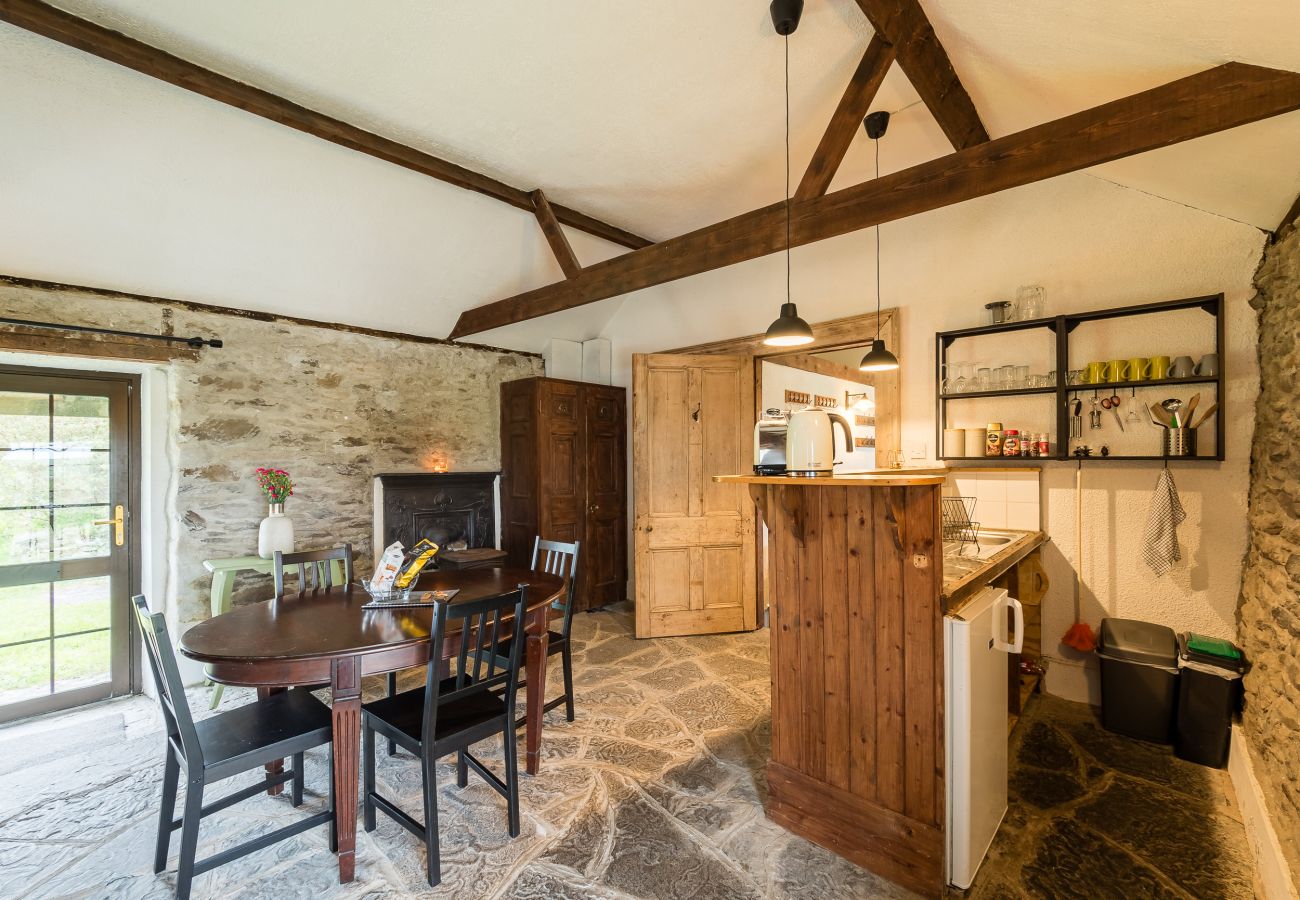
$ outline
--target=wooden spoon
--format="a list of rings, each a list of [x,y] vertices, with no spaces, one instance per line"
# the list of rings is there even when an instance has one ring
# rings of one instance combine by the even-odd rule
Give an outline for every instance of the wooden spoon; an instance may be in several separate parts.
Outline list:
[[[1193,415],[1199,402],[1201,395],[1200,391],[1192,396],[1188,402],[1181,418],[1182,421],[1189,424],[1193,421]]]
[[[1208,420],[1218,409],[1218,404],[1216,403],[1208,407],[1202,414],[1193,427],[1194,428],[1198,428]]]
[[[1166,428],[1173,427],[1169,415],[1159,402],[1155,402],[1150,405],[1152,417],[1155,422]]]

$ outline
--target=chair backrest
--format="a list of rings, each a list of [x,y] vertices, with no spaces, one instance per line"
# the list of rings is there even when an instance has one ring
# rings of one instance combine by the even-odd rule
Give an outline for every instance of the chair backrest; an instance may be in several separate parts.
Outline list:
[[[304,591],[333,586],[333,561],[342,561],[344,566],[344,586],[353,583],[353,564],[351,543],[346,543],[335,548],[288,553],[276,551],[274,557],[274,576],[275,598],[284,596],[284,576],[287,567],[296,566],[298,571],[298,591]]]
[[[143,595],[137,595],[132,598],[137,620],[156,685],[168,736],[180,757],[192,765],[202,765],[202,753],[164,616],[160,613],[151,613]]]
[[[580,542],[567,543],[544,540],[538,536],[535,540],[531,568],[560,576],[567,579],[567,589],[563,597],[555,601],[552,605],[563,612],[563,621],[561,632],[567,639],[569,634],[575,599],[577,571],[576,572]]]
[[[436,732],[438,708],[447,703],[485,693],[497,693],[504,687],[502,698],[507,703],[507,721],[513,723],[516,691],[524,641],[527,585],[520,585],[517,591],[469,602],[439,602],[435,609],[432,648],[443,647],[451,624],[460,623],[459,647],[455,655],[456,673],[448,691],[442,689],[440,652],[435,652],[427,668],[423,742],[431,743]]]

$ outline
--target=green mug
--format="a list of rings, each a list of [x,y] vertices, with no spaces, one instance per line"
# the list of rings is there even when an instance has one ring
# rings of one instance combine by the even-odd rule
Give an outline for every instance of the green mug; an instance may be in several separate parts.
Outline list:
[[[1111,383],[1115,383],[1124,381],[1128,370],[1128,363],[1124,360],[1112,360],[1107,364],[1105,372],[1106,376],[1104,380]]]
[[[1106,379],[1106,371],[1107,365],[1105,362],[1095,361],[1087,364],[1082,379],[1084,383],[1095,384],[1103,383]]]
[[[1149,363],[1150,363],[1149,376],[1152,380],[1162,380],[1168,378],[1171,361],[1168,356],[1156,356],[1150,358]]]
[[[1144,380],[1150,377],[1151,365],[1151,360],[1143,358],[1133,358],[1128,361],[1128,369],[1127,376],[1129,381],[1135,382]]]

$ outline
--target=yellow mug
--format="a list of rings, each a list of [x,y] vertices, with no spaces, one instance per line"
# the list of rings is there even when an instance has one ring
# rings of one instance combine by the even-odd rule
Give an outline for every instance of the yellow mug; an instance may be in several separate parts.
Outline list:
[[[1095,361],[1087,364],[1082,379],[1084,383],[1097,384],[1104,382],[1106,379],[1106,369],[1107,365],[1105,362]]]
[[[1105,381],[1115,383],[1123,381],[1128,371],[1128,363],[1124,360],[1112,360],[1107,364]]]
[[[1151,360],[1143,358],[1133,358],[1128,361],[1128,369],[1127,376],[1129,381],[1138,382],[1150,377],[1151,364]]]
[[[1168,378],[1171,362],[1169,356],[1158,356],[1151,357],[1149,361],[1150,365],[1149,376],[1152,380],[1162,380]]]

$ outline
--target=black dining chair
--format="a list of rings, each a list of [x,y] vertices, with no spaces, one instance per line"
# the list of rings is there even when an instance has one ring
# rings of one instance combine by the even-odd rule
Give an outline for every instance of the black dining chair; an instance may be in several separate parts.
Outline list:
[[[275,597],[280,598],[284,596],[285,572],[288,567],[297,567],[298,590],[303,592],[333,586],[333,561],[342,561],[344,568],[344,586],[351,585],[354,579],[352,551],[352,544],[346,543],[334,548],[287,553],[275,551],[273,568]]]
[[[329,825],[331,853],[337,850],[337,836],[334,824],[332,730],[330,709],[306,691],[287,691],[230,711],[218,713],[196,723],[192,718],[163,614],[150,612],[144,597],[136,595],[133,602],[158,693],[167,732],[164,771],[154,869],[159,874],[166,866],[172,832],[181,829],[176,894],[182,900],[189,898],[193,877],[320,825]],[[195,860],[200,819],[285,782],[291,782],[291,801],[294,808],[302,805],[304,750],[331,744],[329,808],[199,861]],[[204,806],[203,791],[213,783],[257,768],[292,756],[292,771],[267,775],[264,779]],[[183,764],[186,778],[186,793],[182,818],[173,819],[179,778]]]
[[[570,639],[577,576],[576,571],[580,542],[567,543],[543,540],[539,536],[535,540],[531,568],[563,577],[567,580],[567,588],[563,599],[554,601],[553,608],[563,611],[559,631],[548,630],[547,658],[561,653],[564,688],[564,694],[544,703],[543,712],[549,711],[564,703],[567,721],[573,722],[575,718],[571,644]],[[520,718],[516,726],[524,726],[526,719]]]
[[[354,578],[352,546],[349,542],[333,548],[286,553],[275,550],[273,560],[274,596],[277,600],[284,597],[286,569],[291,572],[293,567],[297,567],[297,584],[300,593],[333,587],[333,561],[343,562],[344,576],[343,586],[352,585]],[[298,689],[312,692],[330,688],[329,682],[299,686]],[[388,693],[393,694],[393,683],[390,677]]]
[[[514,592],[477,601],[437,603],[430,644],[434,648],[427,670],[425,687],[362,705],[363,753],[363,807],[365,831],[375,831],[377,808],[425,842],[429,885],[440,884],[437,800],[435,761],[453,752],[457,754],[457,784],[464,788],[471,768],[507,800],[508,835],[516,838],[520,832],[518,774],[514,719],[522,641],[508,640],[513,632],[524,628],[526,605],[526,585]],[[424,826],[376,791],[376,735],[382,735],[417,756],[422,768]],[[500,779],[468,751],[470,745],[499,734],[503,737],[505,780]],[[457,674],[441,679],[440,651],[451,623],[460,622],[459,648],[455,656]]]

